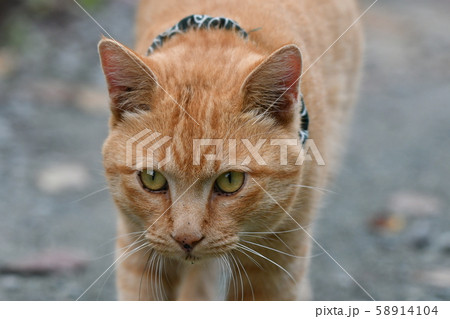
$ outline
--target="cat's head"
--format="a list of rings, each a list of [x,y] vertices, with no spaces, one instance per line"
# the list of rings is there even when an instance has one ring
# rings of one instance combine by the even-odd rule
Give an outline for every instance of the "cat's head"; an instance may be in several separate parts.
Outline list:
[[[112,40],[103,39],[98,46],[111,100],[110,134],[103,147],[104,164],[112,195],[124,219],[137,230],[146,230],[145,237],[157,252],[177,258],[204,258],[218,255],[233,249],[240,249],[237,245],[245,232],[267,232],[284,222],[298,190],[296,185],[303,168],[295,164],[302,146],[298,143],[299,116],[299,82],[302,62],[299,49],[293,45],[286,45],[268,56],[242,45],[211,48],[208,53],[176,47],[153,53],[150,57],[145,57]]]

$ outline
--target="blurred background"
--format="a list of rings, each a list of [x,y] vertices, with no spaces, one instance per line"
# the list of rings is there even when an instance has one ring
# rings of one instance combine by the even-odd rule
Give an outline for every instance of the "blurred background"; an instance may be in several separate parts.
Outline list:
[[[108,107],[107,93],[97,54],[96,46],[103,32],[74,1],[43,0],[23,1],[0,1],[0,300],[75,300],[83,294],[81,300],[115,300],[113,268],[95,281],[113,262],[116,210],[106,187],[101,161],[101,145],[107,134]],[[315,238],[376,300],[450,300],[450,41],[449,0],[443,0],[379,0],[362,19],[366,35],[365,71],[359,100],[354,117],[342,170],[328,193],[315,227]],[[313,247],[318,256],[313,258],[310,273],[316,300],[367,300],[368,296],[318,247]],[[79,0],[80,5],[116,40],[133,47],[133,24],[135,0]],[[373,1],[360,0],[361,8],[366,9]]]

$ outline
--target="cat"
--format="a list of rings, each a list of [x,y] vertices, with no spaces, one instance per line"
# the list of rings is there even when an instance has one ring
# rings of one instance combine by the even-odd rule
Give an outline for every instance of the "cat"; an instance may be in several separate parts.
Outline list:
[[[134,51],[112,39],[102,38],[99,44],[99,53],[110,96],[110,131],[103,147],[104,166],[111,194],[118,208],[117,273],[118,298],[124,300],[295,300],[312,298],[307,277],[312,238],[311,224],[321,199],[320,189],[326,187],[336,168],[358,85],[361,61],[362,31],[357,24],[346,30],[356,20],[358,11],[355,0],[264,0],[156,1],[150,0],[139,3],[137,19],[137,43]],[[150,151],[146,148],[140,156],[129,149],[130,142],[138,141],[143,132],[162,145]],[[306,154],[307,145],[315,154]],[[299,162],[299,154],[303,154],[305,160]]]

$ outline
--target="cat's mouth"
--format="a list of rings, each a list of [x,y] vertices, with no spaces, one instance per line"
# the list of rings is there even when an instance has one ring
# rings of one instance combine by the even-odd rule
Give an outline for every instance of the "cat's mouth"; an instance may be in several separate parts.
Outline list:
[[[184,260],[192,264],[194,264],[196,262],[200,261],[201,258],[192,254],[193,253],[186,253]]]
[[[197,251],[193,250],[195,251],[185,252],[172,252],[168,254],[164,254],[168,257],[190,264],[201,263],[201,262],[216,258],[221,255],[224,254],[223,250],[219,252],[215,251]]]
[[[215,258],[223,254],[226,254],[233,250],[236,246],[236,242],[234,237],[226,241],[218,242],[210,239],[200,240],[195,244],[188,241],[182,241],[175,244],[174,240],[169,240],[169,243],[159,241],[152,236],[147,235],[147,239],[149,240],[150,244],[155,251],[164,256],[172,259],[188,263],[196,263],[213,258]]]

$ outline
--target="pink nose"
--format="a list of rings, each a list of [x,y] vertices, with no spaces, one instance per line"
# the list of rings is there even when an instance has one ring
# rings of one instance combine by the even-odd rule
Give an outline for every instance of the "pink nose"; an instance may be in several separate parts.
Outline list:
[[[172,237],[180,246],[185,252],[190,253],[194,248],[204,237],[203,235],[199,234],[182,234],[178,235],[172,235]]]

